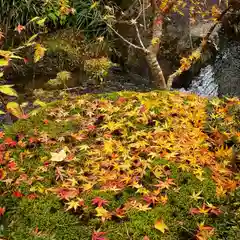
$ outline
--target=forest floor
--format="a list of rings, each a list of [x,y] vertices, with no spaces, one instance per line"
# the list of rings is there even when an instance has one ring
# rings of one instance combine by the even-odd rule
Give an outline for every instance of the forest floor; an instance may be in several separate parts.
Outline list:
[[[75,97],[68,96],[63,100],[52,103],[32,114],[29,118],[17,121],[14,125],[5,128],[0,135],[0,238],[18,240],[121,240],[155,240],[159,239],[174,240],[196,239],[200,240],[215,239],[240,240],[240,174],[237,159],[240,154],[240,100],[236,98],[209,99],[190,94],[175,92],[152,91],[148,93],[123,92]]]

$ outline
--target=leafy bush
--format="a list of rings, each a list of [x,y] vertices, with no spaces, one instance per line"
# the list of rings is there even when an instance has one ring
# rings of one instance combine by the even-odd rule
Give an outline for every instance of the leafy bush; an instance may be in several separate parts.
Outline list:
[[[69,0],[47,0],[49,1],[41,0],[2,0],[0,3],[0,21],[2,26],[7,30],[10,28],[13,29],[19,24],[24,25],[30,20],[36,16],[41,17],[45,17],[49,20],[56,26],[58,22],[62,25],[66,23],[67,15],[71,13],[71,9],[69,5]]]
[[[109,59],[105,57],[101,57],[101,58],[90,59],[85,61],[84,65],[84,69],[90,77],[94,78],[93,79],[102,81],[103,79],[108,73],[109,68],[110,68],[113,64]]]

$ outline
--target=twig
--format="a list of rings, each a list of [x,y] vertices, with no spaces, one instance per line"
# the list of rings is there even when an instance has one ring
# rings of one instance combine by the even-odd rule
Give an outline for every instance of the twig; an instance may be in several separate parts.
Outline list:
[[[135,27],[139,41],[141,45],[145,52],[147,51],[147,50],[142,41],[139,31],[137,24],[133,24],[135,25]]]
[[[143,12],[143,20],[144,30],[146,31],[147,30],[146,23],[146,15],[145,11],[147,10],[147,8],[145,9],[145,0],[143,0],[142,4]],[[151,6],[150,3],[149,6]]]
[[[130,42],[126,39],[114,29],[111,25],[107,23],[107,26],[119,37],[125,42],[131,46],[137,49],[139,49],[145,52],[147,51],[145,48],[138,46]]]
[[[132,4],[124,13],[119,19],[120,20],[127,16],[129,17],[132,15],[128,15],[129,12],[130,14],[130,12],[133,8],[137,2],[139,0],[135,0]]]

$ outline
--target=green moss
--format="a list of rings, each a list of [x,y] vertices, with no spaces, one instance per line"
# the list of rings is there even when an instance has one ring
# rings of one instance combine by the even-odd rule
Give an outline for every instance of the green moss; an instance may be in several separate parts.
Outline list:
[[[24,240],[40,239],[44,240],[57,239],[72,240],[89,239],[92,234],[92,227],[81,222],[80,222],[78,217],[64,211],[59,201],[56,197],[52,196],[41,198],[33,201],[31,200],[23,199],[15,213],[8,220],[8,226],[6,229],[7,234],[11,239],[16,240]],[[34,229],[38,228],[38,233],[34,233]]]

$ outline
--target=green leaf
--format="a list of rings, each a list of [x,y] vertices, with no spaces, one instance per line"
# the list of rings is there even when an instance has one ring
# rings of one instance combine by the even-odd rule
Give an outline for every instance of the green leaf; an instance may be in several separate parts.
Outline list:
[[[33,104],[35,106],[45,107],[46,105],[46,103],[38,99],[34,101]]]
[[[3,59],[0,59],[0,67],[4,66],[8,66],[8,64],[9,64],[7,60]]]
[[[30,23],[36,21],[40,19],[41,18],[37,16],[33,18],[28,22]]]
[[[39,26],[44,26],[45,20],[46,22],[47,17],[46,17],[42,19],[41,18],[38,22],[37,20],[37,23]]]
[[[4,115],[5,113],[5,111],[4,113],[1,109],[0,111],[0,115]]]
[[[0,78],[2,78],[4,74],[3,72],[0,72]]]
[[[19,104],[15,102],[8,102],[6,108],[9,113],[10,111],[10,113],[18,118],[21,118],[23,116],[23,112]]]
[[[57,19],[57,16],[53,13],[49,13],[48,16],[54,23]]]
[[[33,36],[28,39],[27,44],[31,43],[34,39],[37,39],[35,38],[39,35],[38,34],[34,34]]]
[[[11,55],[11,59],[24,59],[22,57],[14,55]]]
[[[39,113],[40,109],[40,108],[33,110],[30,112],[30,116],[35,116]]]
[[[12,88],[14,85],[1,85],[0,88],[0,92],[2,92],[2,93],[7,95],[9,96],[13,96],[17,97],[18,95],[16,91]]]

